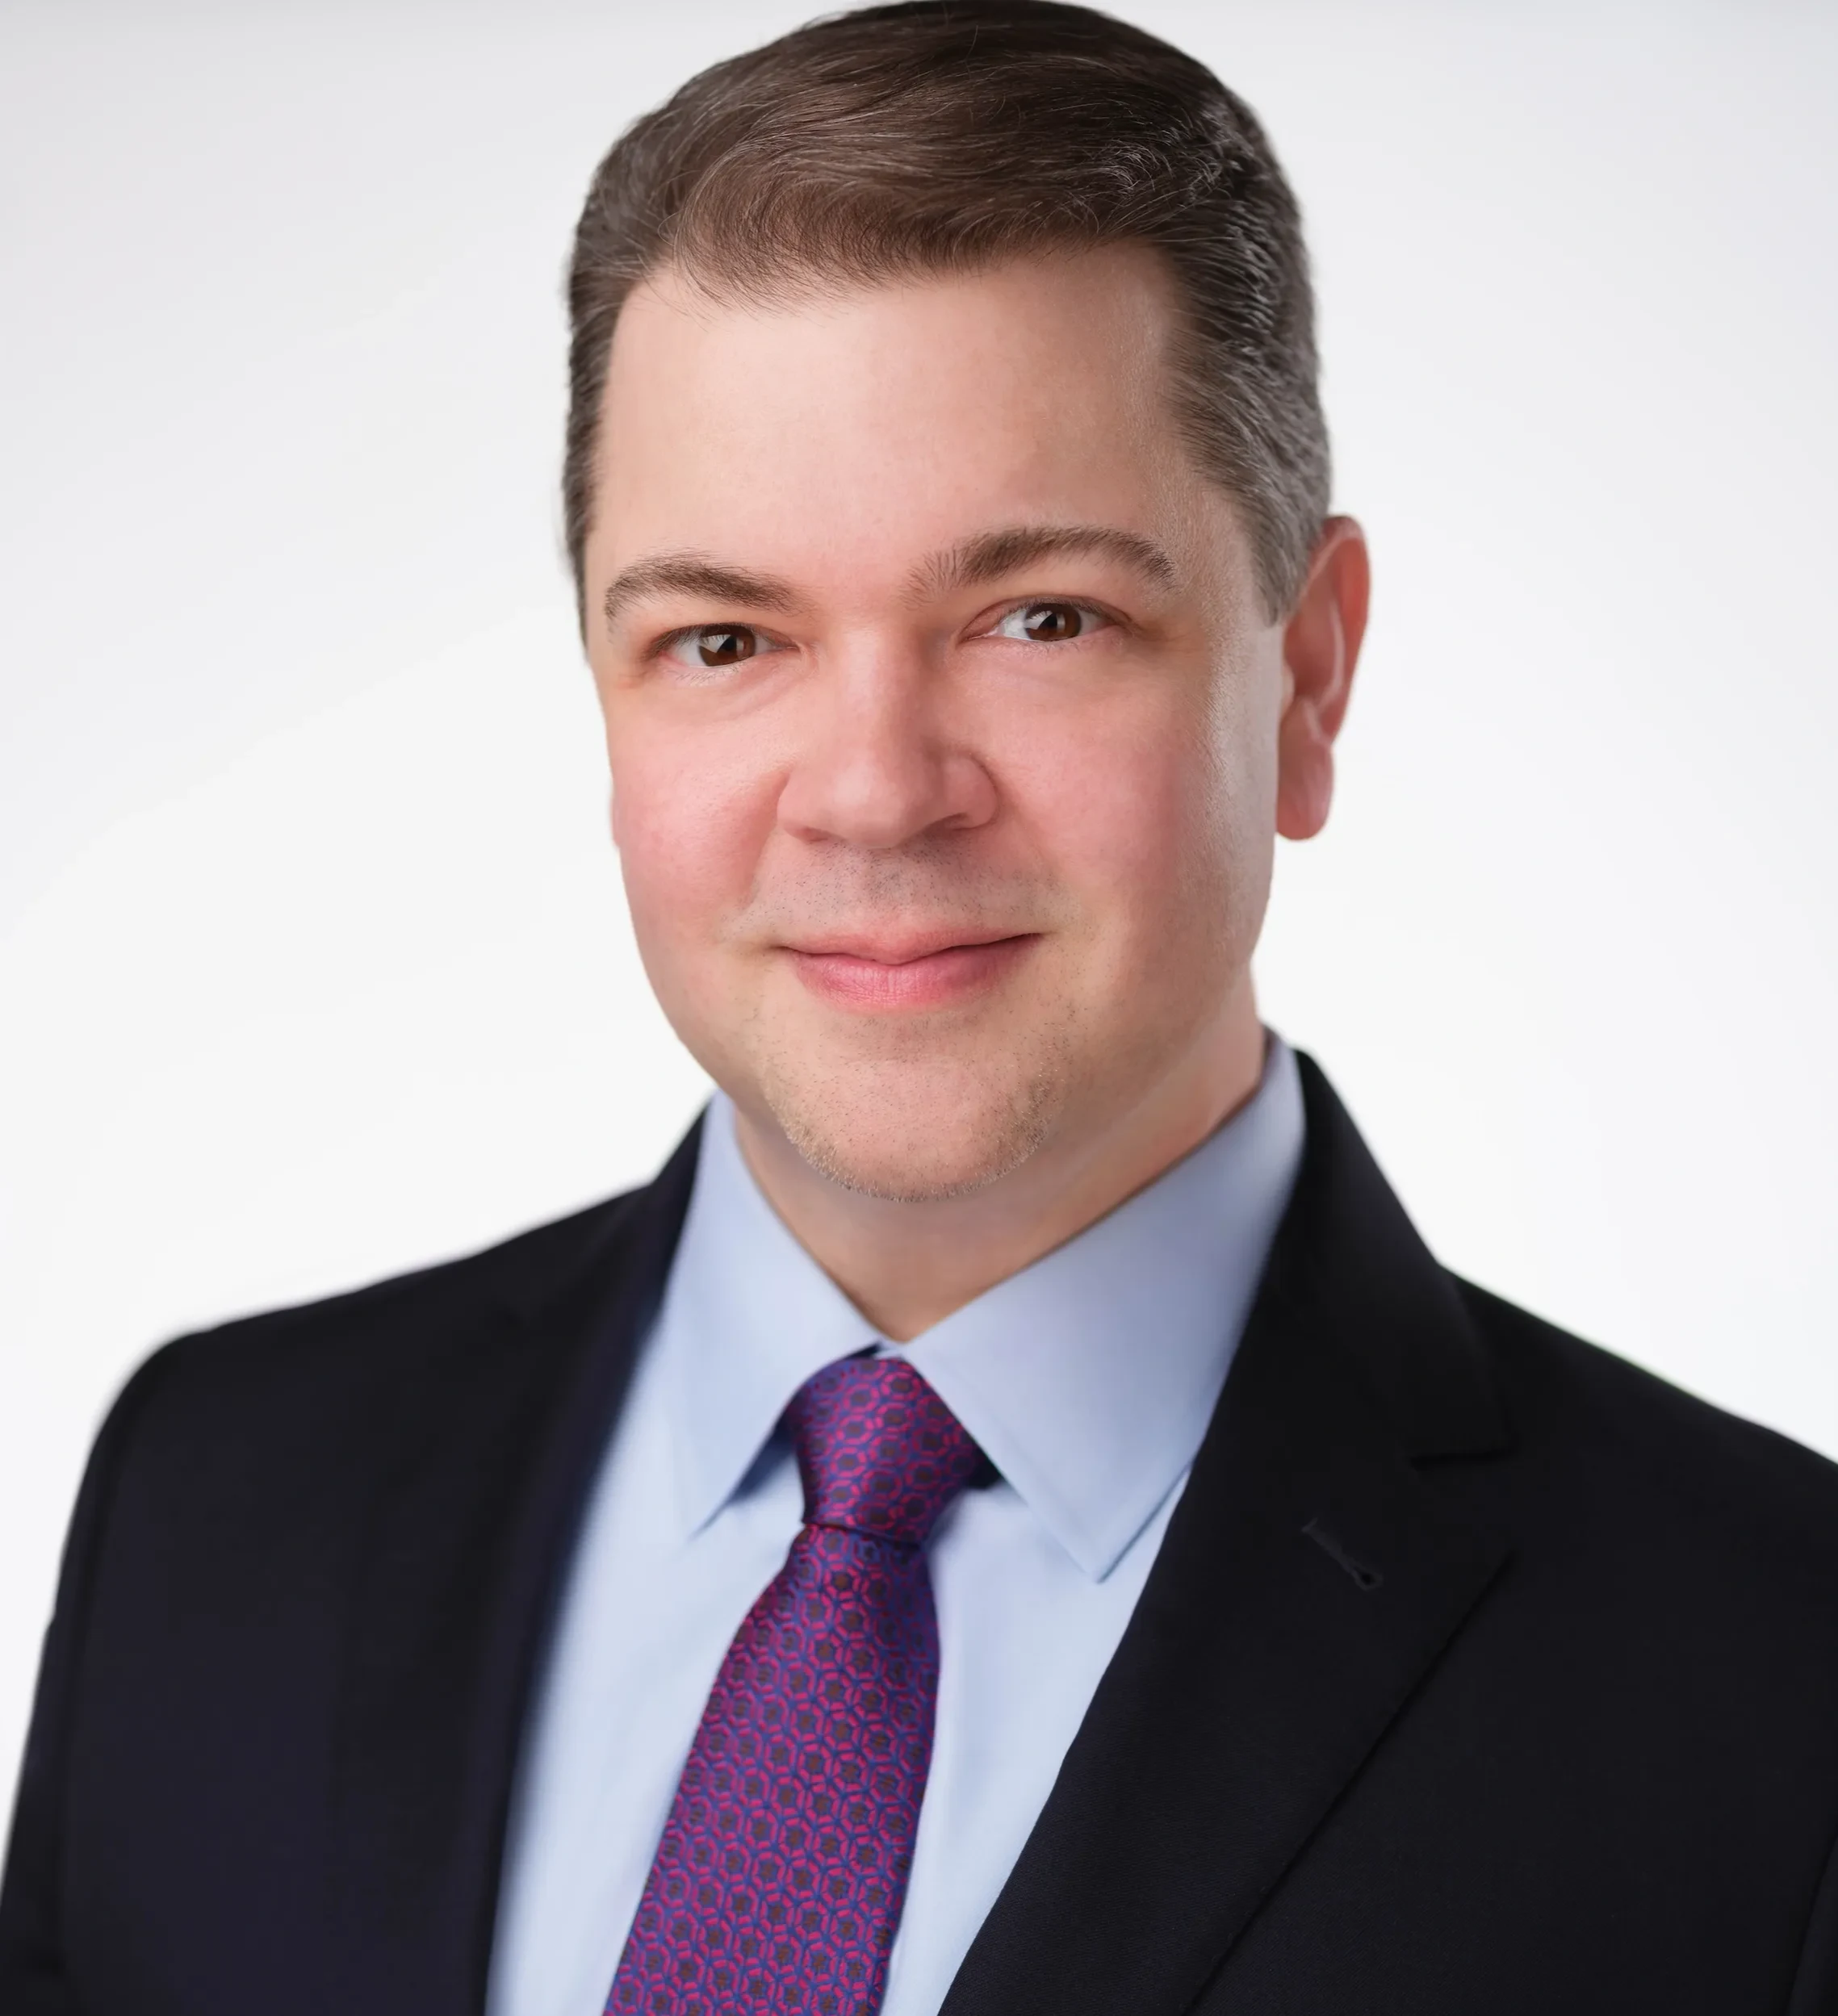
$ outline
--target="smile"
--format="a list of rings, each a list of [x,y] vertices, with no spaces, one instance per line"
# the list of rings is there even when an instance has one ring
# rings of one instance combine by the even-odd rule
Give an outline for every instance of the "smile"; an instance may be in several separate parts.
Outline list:
[[[785,947],[802,983],[813,994],[836,1006],[860,1011],[928,1010],[962,1004],[993,990],[1015,970],[1040,939],[1032,932],[973,942],[957,941],[926,947],[867,946],[856,943],[811,947]]]

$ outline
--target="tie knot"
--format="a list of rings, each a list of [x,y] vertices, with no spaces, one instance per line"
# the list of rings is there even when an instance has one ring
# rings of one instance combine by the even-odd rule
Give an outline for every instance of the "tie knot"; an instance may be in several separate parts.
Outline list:
[[[833,1362],[805,1383],[791,1401],[785,1419],[794,1444],[804,1488],[806,1524],[840,1528],[909,1545],[923,1545],[946,1505],[965,1487],[981,1459],[978,1446],[924,1378],[902,1359],[853,1357]]]

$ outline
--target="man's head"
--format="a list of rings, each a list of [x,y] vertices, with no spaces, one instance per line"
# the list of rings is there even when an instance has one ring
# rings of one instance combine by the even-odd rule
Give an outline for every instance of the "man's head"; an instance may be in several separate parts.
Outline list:
[[[1318,827],[1365,600],[1363,550],[1345,521],[1329,521],[1308,287],[1294,203],[1252,115],[1198,65],[1143,34],[1081,9],[1017,0],[947,1],[835,18],[703,74],[621,140],[596,178],[577,240],[566,512],[586,638],[607,717],[618,833],[639,944],[666,1011],[753,1128],[786,1140],[823,1174],[884,1197],[973,1190],[1050,1151],[1076,1161],[1161,1105],[1205,1102],[1256,1031],[1247,972],[1267,894],[1273,835]]]

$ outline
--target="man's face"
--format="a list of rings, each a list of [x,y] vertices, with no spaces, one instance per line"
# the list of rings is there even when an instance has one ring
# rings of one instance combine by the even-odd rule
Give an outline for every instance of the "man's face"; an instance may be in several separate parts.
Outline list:
[[[776,1129],[822,1174],[881,1197],[943,1197],[991,1182],[1044,1151],[1077,1156],[1242,1014],[1271,868],[1284,675],[1281,629],[1261,613],[1248,542],[1232,502],[1196,471],[1173,423],[1164,362],[1172,294],[1149,254],[1122,249],[761,308],[715,304],[668,274],[633,295],[618,322],[604,401],[598,491],[585,570],[589,652],[606,719],[617,837],[638,943],[653,985],[679,1035],[756,1129]]]

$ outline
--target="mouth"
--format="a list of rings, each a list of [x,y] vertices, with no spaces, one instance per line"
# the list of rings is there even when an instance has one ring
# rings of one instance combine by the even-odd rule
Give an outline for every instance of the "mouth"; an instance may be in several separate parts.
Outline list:
[[[801,981],[811,993],[835,1006],[865,1011],[915,1010],[961,1005],[993,989],[1014,971],[1040,941],[1039,933],[1023,935],[839,939],[785,947]]]

